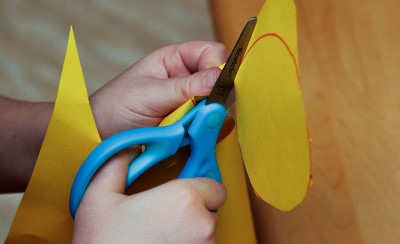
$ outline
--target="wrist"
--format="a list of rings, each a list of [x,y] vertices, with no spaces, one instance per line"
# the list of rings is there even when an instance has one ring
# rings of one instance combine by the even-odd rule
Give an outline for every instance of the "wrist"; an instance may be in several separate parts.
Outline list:
[[[1,116],[0,123],[0,143],[2,146],[0,149],[0,175],[1,187],[0,192],[4,192],[23,191],[28,183],[43,141],[51,115],[53,107],[53,103],[40,103],[24,102],[0,97],[0,112]]]

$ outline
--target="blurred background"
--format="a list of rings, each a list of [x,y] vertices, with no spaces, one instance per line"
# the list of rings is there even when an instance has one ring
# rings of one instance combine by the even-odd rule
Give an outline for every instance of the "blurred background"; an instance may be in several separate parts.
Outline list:
[[[102,0],[80,1],[42,0],[36,1],[6,0],[0,2],[0,95],[31,101],[55,101],[67,43],[70,25],[73,26],[81,63],[89,94],[96,90],[148,53],[160,47],[170,44],[187,40],[215,40],[211,15],[207,1],[189,0],[176,0],[164,1],[150,0],[118,1],[118,2]],[[3,243],[22,195],[18,194],[0,195],[0,242]]]
[[[250,194],[259,243],[400,243],[400,152],[400,84],[399,80],[400,54],[400,20],[398,0],[296,0],[298,14],[299,56],[303,95],[312,142],[312,152],[314,184],[304,202],[288,214],[279,212]],[[90,94],[150,51],[168,44],[192,39],[209,40],[220,40],[231,48],[246,19],[258,13],[264,0],[218,0],[122,1],[114,2],[102,0],[80,1],[32,1],[2,0],[0,4],[0,94],[25,100],[44,101],[55,99],[70,25],[73,25],[82,67]],[[17,195],[0,196],[0,242],[5,237],[21,196]]]

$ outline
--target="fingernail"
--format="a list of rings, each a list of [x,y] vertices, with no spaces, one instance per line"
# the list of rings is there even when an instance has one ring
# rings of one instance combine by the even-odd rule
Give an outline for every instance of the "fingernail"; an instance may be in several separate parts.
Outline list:
[[[206,81],[206,85],[210,88],[213,88],[216,81],[216,73],[214,69],[211,69],[205,76]]]
[[[222,62],[219,60],[211,60],[207,63],[207,67],[211,68],[212,67],[217,67],[221,66],[224,62],[222,60]]]

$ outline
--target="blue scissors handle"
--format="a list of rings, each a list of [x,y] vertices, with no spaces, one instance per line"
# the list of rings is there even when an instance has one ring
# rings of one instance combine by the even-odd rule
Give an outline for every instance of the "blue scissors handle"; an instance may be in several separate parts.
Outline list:
[[[187,162],[178,177],[179,178],[190,178],[204,176],[215,180],[221,183],[222,181],[215,153],[216,149],[216,144],[220,130],[226,117],[226,111],[224,107],[217,103],[206,105],[204,99],[198,106],[200,106],[188,130],[188,135],[191,146],[191,153]]]
[[[107,160],[120,151],[135,145],[144,145],[145,149],[143,153],[133,160],[129,166],[126,187],[128,187],[142,174],[147,170],[164,159],[176,153],[180,147],[191,144],[191,154],[188,160],[178,178],[207,177],[214,179],[221,182],[221,177],[217,162],[215,153],[217,137],[224,121],[226,114],[225,108],[216,102],[205,106],[205,100],[203,100],[182,118],[172,125],[161,127],[151,127],[128,130],[114,135],[105,140],[94,149],[85,160],[78,171],[72,186],[70,194],[70,212],[72,217],[74,217],[78,207],[92,178],[97,171]]]

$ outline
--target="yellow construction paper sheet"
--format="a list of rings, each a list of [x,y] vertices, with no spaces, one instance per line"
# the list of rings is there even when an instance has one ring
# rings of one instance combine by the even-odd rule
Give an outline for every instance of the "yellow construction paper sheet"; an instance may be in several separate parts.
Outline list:
[[[258,17],[258,21],[235,81],[238,136],[243,158],[252,186],[260,198],[277,208],[284,211],[291,210],[303,200],[311,182],[310,146],[303,103],[301,95],[297,50],[296,12],[294,0],[267,0]]]
[[[69,213],[69,191],[76,173],[80,165],[93,148],[101,141],[92,114],[85,85],[72,28],[71,28],[55,106],[52,116],[34,171],[19,207],[5,243],[70,243],[72,238],[73,221]]]

